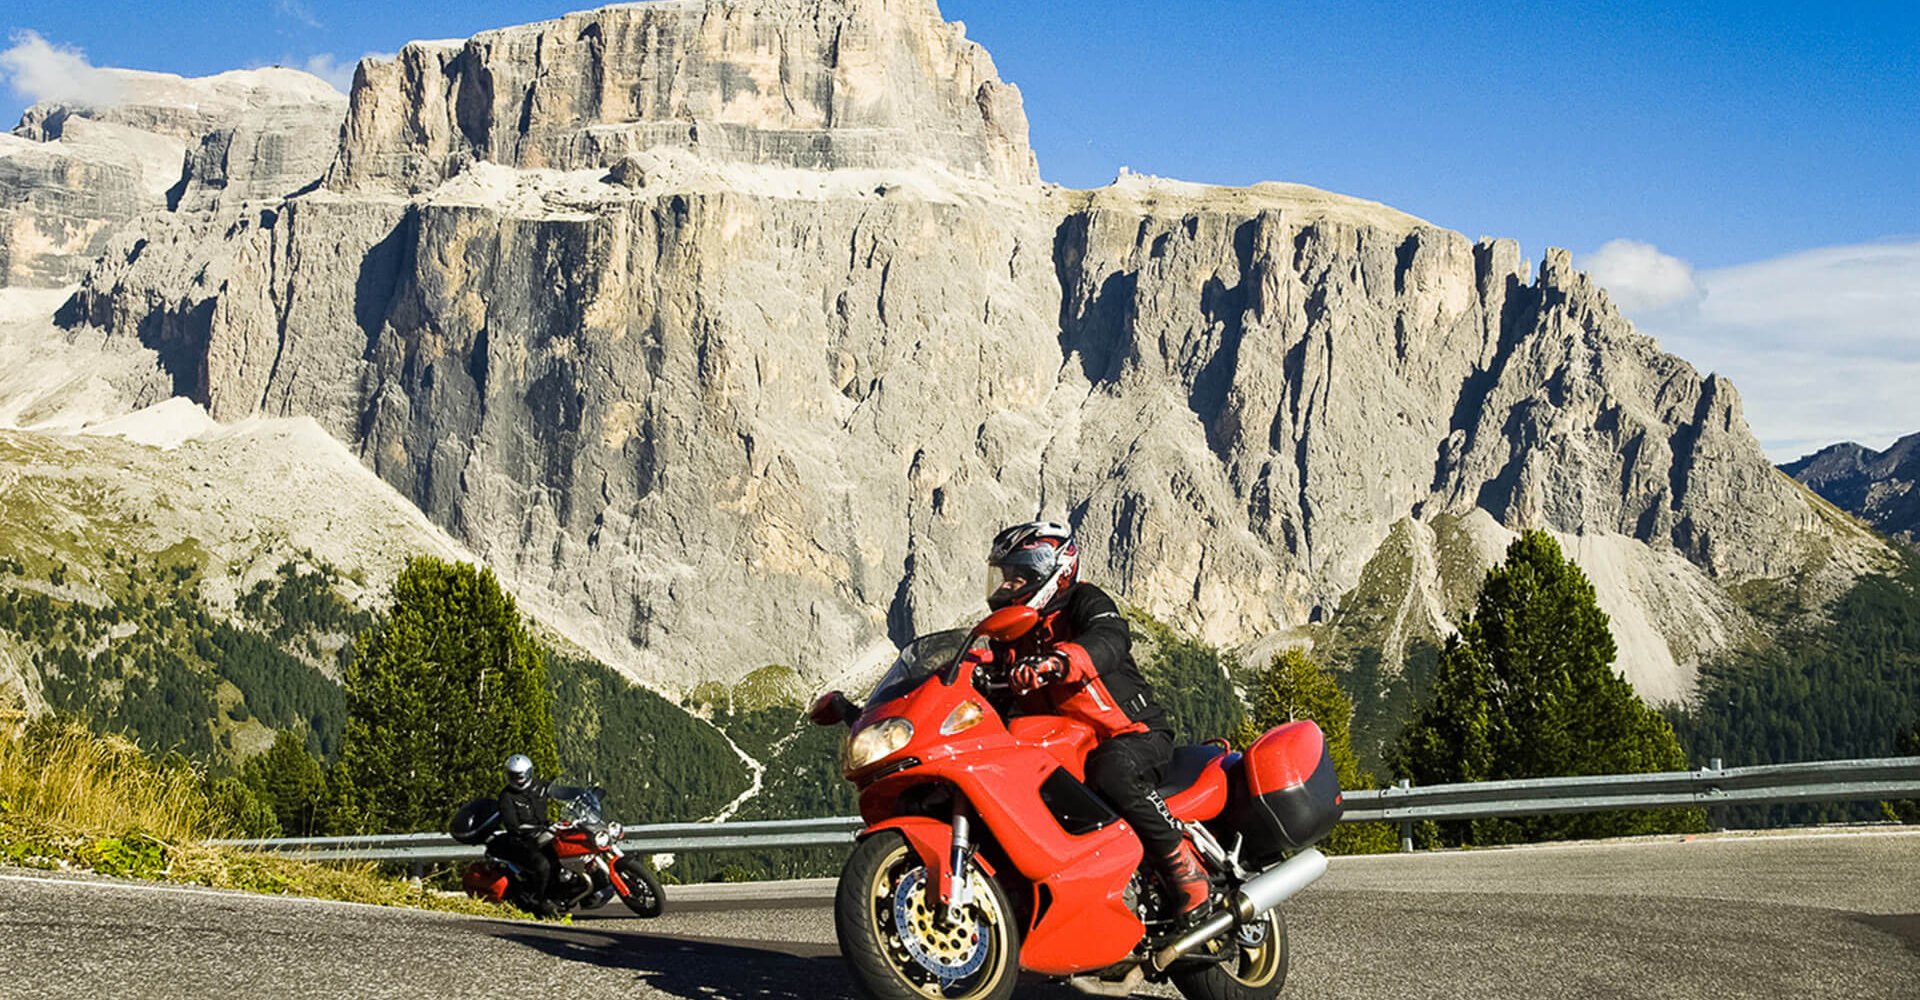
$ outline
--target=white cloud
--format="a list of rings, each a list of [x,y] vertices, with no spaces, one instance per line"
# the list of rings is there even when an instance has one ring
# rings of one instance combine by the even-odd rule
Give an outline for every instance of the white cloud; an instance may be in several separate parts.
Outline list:
[[[0,73],[6,77],[12,90],[31,103],[46,102],[92,107],[113,106],[124,97],[125,89],[121,80],[111,71],[92,66],[81,50],[69,46],[51,44],[36,32],[24,30],[11,34],[12,46],[0,54]]]
[[[1710,272],[1709,293],[1701,304],[1702,320],[1717,326],[1742,328],[1781,346],[1806,343],[1809,334],[1846,354],[1910,360],[1920,359],[1920,240],[1830,247]]]
[[[322,23],[318,20],[310,6],[301,0],[275,0],[275,11],[280,15],[310,28],[322,28]]]
[[[341,62],[332,53],[320,53],[307,58],[300,68],[320,78],[343,93],[350,93],[353,77],[358,61]]]
[[[1693,267],[1685,261],[1662,252],[1649,243],[1615,238],[1579,261],[1579,266],[1605,288],[1615,303],[1625,312],[1662,308],[1697,298],[1700,291],[1695,281]]]
[[[1659,339],[1662,346],[1702,368],[1730,376],[1742,394],[1749,423],[1773,459],[1785,461],[1835,441],[1852,440],[1878,449],[1920,428],[1920,238],[1814,249],[1748,264],[1692,272],[1697,298],[1671,299],[1662,305],[1621,306],[1639,328]]]

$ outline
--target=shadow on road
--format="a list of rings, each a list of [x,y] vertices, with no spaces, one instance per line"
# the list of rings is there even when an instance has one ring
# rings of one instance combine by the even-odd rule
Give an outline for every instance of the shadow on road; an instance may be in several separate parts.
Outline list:
[[[838,953],[810,958],[770,949],[700,940],[608,933],[591,929],[545,928],[537,931],[513,930],[495,936],[570,962],[590,963],[604,968],[632,970],[638,984],[686,1000],[852,1000],[854,994]]]
[[[855,1000],[842,958],[829,946],[794,944],[785,946],[796,949],[822,949],[826,954],[812,956],[702,939],[685,939],[629,933],[609,933],[589,928],[543,927],[533,931],[516,924],[494,936],[564,960],[635,972],[637,984],[685,1000]],[[1061,982],[1026,973],[1022,978],[1017,995],[1030,1000],[1078,1000],[1082,995]]]
[[[1920,913],[1879,915],[1855,914],[1853,919],[1864,925],[1891,935],[1903,941],[1910,952],[1920,956]]]

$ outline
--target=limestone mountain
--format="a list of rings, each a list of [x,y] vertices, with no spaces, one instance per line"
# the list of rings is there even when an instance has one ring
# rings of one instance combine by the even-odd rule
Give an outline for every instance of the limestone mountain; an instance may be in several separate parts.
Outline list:
[[[1393,664],[1418,637],[1439,635],[1515,529],[1554,529],[1600,589],[1634,683],[1655,699],[1684,697],[1698,662],[1760,628],[1731,594],[1756,579],[1832,596],[1887,552],[1771,467],[1747,428],[1733,386],[1659,350],[1557,249],[1536,270],[1511,240],[1473,240],[1376,203],[1282,183],[1228,189],[1132,175],[1085,192],[1040,182],[1018,92],[929,0],[662,0],[409,47],[361,66],[323,174],[305,153],[239,157],[271,169],[235,171],[233,150],[282,149],[285,122],[254,113],[183,163],[180,197],[119,224],[58,316],[62,338],[157,362],[166,386],[224,421],[308,417],[522,593],[560,612],[595,654],[669,690],[789,663],[815,683],[877,660],[914,632],[947,626],[977,609],[982,546],[1000,524],[1044,512],[1078,526],[1089,576],[1186,631],[1257,652],[1300,639],[1372,644]]]
[[[114,102],[100,106],[34,105],[10,134],[0,135],[0,285],[59,286],[77,280],[110,239],[141,214],[178,208],[183,199],[207,208],[218,190],[240,197],[278,198],[314,181],[332,159],[346,99],[322,80],[296,70],[273,68],[235,71],[198,79],[117,69],[99,71],[118,93]]]
[[[1836,444],[1781,466],[1782,470],[1826,499],[1884,533],[1912,545],[1920,546],[1920,433],[1901,438],[1884,451],[1877,451],[1851,442]]]

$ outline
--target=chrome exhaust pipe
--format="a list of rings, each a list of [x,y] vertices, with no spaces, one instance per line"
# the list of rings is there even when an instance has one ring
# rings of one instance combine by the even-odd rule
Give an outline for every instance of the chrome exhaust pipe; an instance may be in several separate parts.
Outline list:
[[[1155,972],[1164,971],[1183,955],[1239,925],[1254,921],[1301,891],[1324,874],[1328,866],[1328,859],[1316,849],[1308,848],[1282,863],[1266,870],[1244,883],[1222,910],[1155,952],[1152,959]]]

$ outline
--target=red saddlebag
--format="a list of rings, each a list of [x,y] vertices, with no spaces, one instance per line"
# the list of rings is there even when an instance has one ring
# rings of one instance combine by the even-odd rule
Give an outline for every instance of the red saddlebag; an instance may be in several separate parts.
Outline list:
[[[1235,828],[1243,835],[1242,862],[1252,867],[1263,867],[1280,859],[1284,852],[1297,851],[1326,837],[1343,813],[1342,794],[1323,734],[1315,723],[1303,720],[1276,726],[1253,742],[1237,767],[1239,775],[1230,777],[1231,811]]]

